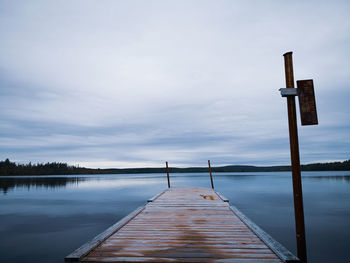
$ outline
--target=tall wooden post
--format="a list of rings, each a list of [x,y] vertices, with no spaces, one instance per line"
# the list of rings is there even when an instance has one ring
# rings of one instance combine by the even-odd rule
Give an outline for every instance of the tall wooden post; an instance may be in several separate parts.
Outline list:
[[[214,189],[213,178],[212,177],[212,173],[211,169],[210,160],[208,160],[209,171],[210,175],[211,185],[212,189]]]
[[[170,188],[170,179],[169,172],[168,163],[166,160],[166,170],[167,174],[168,188]]]
[[[300,165],[299,146],[298,137],[297,122],[295,100],[295,96],[287,96],[288,115],[289,127],[290,147],[291,157],[292,171],[293,189],[294,201],[295,221],[296,227],[297,249],[297,253],[299,258],[303,263],[307,263],[306,247],[305,232],[304,215],[303,202],[302,189],[301,176]],[[286,88],[294,88],[293,64],[292,59],[292,52],[284,53],[285,70],[286,84]]]

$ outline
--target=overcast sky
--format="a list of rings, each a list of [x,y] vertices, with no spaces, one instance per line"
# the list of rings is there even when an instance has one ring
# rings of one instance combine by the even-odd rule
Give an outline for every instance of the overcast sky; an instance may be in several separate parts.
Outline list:
[[[286,102],[285,98],[281,98],[278,89],[285,87],[283,53],[293,51],[295,79],[314,79],[319,126],[301,126],[298,117],[301,163],[350,159],[350,17],[350,1],[130,1],[80,0],[0,1],[0,160],[7,158],[20,163],[57,161],[89,167],[129,167],[162,166],[166,160],[173,166],[205,166],[210,158],[213,165],[236,164],[275,165],[290,163]]]

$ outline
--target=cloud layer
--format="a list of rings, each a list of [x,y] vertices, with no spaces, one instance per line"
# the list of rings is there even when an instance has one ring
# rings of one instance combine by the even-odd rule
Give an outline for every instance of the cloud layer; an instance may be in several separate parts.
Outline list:
[[[92,167],[160,166],[166,160],[177,166],[205,165],[208,158],[215,164],[285,164],[289,162],[289,153],[286,104],[277,91],[284,85],[283,53],[294,50],[295,79],[314,78],[320,126],[299,128],[302,162],[309,162],[348,159],[350,150],[349,91],[350,58],[348,49],[350,26],[348,15],[350,4],[346,1],[295,1],[287,3],[271,1],[166,1],[0,1],[0,33],[2,37],[0,44],[0,159],[8,158],[20,162],[60,161]]]

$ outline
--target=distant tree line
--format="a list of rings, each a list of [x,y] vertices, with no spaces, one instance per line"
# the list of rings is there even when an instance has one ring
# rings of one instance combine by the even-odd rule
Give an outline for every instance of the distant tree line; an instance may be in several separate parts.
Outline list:
[[[26,164],[17,164],[7,159],[4,161],[0,161],[0,176],[17,175],[58,175],[81,174],[128,174],[151,173],[166,173],[165,168],[135,168],[115,169],[117,168],[109,169],[96,169],[72,166],[65,163],[56,162],[41,164],[34,164],[30,163]],[[287,171],[291,170],[291,166],[263,166],[235,165],[228,165],[230,166],[215,167],[211,168],[213,172],[264,172]],[[350,159],[342,162],[321,163],[307,164],[301,166],[302,171],[346,171],[350,170]],[[172,173],[208,172],[208,167],[198,167],[182,168],[170,167],[169,170]]]
[[[0,161],[0,175],[40,175],[58,175],[77,174],[96,173],[95,169],[79,168],[81,167],[71,166],[65,163],[56,162],[41,164],[43,163],[32,164],[31,162],[27,164],[16,164],[15,162],[11,162],[8,158],[4,161]]]
[[[318,163],[303,165],[301,165],[301,169],[304,171],[345,171],[350,170],[350,160],[345,160],[347,161],[340,162],[322,163]]]

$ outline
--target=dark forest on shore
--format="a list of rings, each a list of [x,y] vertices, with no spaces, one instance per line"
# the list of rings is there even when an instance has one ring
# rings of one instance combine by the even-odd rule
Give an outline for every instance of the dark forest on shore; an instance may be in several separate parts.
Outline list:
[[[38,163],[39,164],[18,164],[7,159],[4,161],[0,161],[0,176],[19,175],[58,175],[81,174],[129,174],[152,173],[164,173],[166,172],[165,168],[121,168],[97,169],[71,166],[66,163],[55,162],[42,164]],[[229,166],[212,167],[212,172],[267,172],[288,171],[292,170],[290,166],[263,166],[241,165],[227,165]],[[345,171],[350,170],[350,159],[342,162],[317,163],[301,165],[301,171]],[[169,167],[169,171],[172,173],[179,173],[208,172],[208,167],[191,167],[185,168]]]

